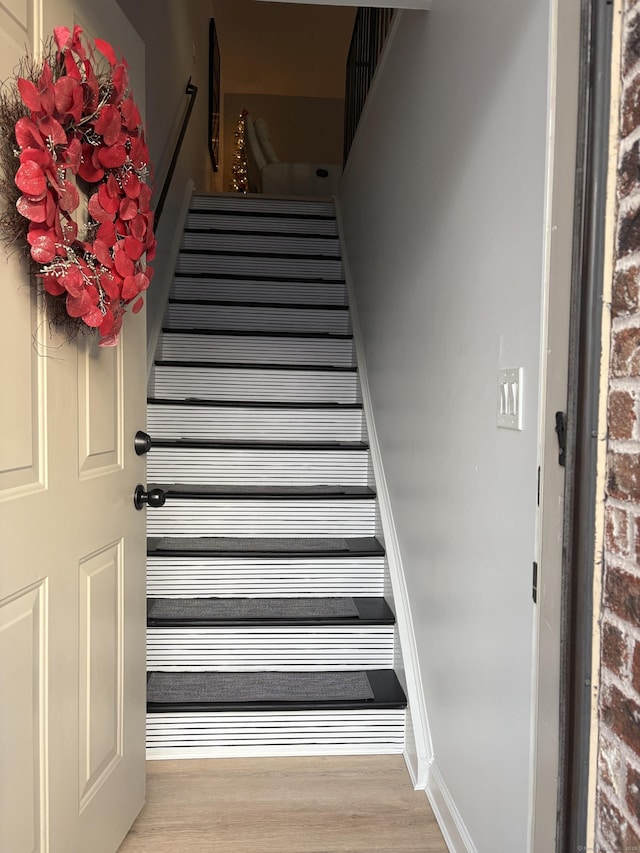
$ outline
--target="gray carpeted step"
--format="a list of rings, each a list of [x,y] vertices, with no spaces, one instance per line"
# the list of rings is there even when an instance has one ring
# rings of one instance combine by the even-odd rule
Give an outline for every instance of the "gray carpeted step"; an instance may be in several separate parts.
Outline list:
[[[188,703],[305,702],[338,701],[360,701],[373,699],[373,692],[365,672],[192,672],[151,672],[147,684],[147,700],[149,704]]]
[[[161,620],[179,621],[188,620],[200,621],[253,620],[282,620],[354,618],[358,616],[358,610],[352,598],[348,597],[321,597],[316,598],[193,598],[179,599],[163,598],[150,600],[147,615],[150,622]]]

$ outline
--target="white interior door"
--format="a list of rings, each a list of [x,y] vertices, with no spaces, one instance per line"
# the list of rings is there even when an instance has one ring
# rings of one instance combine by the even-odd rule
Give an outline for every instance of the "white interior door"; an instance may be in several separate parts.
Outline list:
[[[145,313],[126,316],[120,345],[100,350],[93,339],[80,338],[69,345],[63,336],[51,333],[39,306],[33,301],[25,268],[15,254],[0,258],[0,403],[3,415],[0,437],[0,848],[7,853],[114,853],[144,801],[145,639],[145,518],[132,507],[135,484],[145,481],[145,461],[134,454],[133,437],[145,422]],[[5,0],[0,5],[0,78],[9,78],[26,47],[33,52],[56,25],[81,24],[90,34],[111,42],[128,59],[135,96],[144,107],[144,54],[142,44],[115,1]]]

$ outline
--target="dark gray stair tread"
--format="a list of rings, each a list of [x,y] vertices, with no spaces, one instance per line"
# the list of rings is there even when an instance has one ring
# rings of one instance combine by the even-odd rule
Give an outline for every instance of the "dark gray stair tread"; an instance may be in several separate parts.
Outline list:
[[[187,398],[147,398],[147,405],[167,405],[178,406],[238,408],[281,409],[299,409],[338,410],[361,410],[363,407],[362,403],[343,403],[331,401],[276,401],[216,400],[191,397]]]
[[[284,237],[296,239],[322,239],[336,242],[340,239],[338,234],[320,234],[286,231],[286,232],[251,230],[217,228],[214,226],[207,228],[184,228],[183,233],[188,234],[202,234],[226,236],[230,235],[237,236],[276,237]]]
[[[376,537],[355,537],[340,539],[301,537],[266,537],[260,540],[253,537],[193,537],[188,540],[184,537],[147,537],[147,554],[157,556],[209,556],[268,557],[276,556],[284,558],[311,555],[318,558],[337,557],[380,556],[384,554],[384,549]],[[195,544],[190,547],[185,546],[187,541]]]
[[[271,252],[263,250],[251,251],[244,249],[222,248],[217,249],[195,248],[181,248],[178,255],[195,255],[209,257],[221,257],[233,259],[256,258],[298,260],[326,260],[340,262],[342,256],[331,254],[327,255],[320,252],[297,252],[293,251],[281,252]],[[308,235],[306,236],[315,238],[316,235]]]
[[[168,304],[183,305],[222,306],[230,306],[242,308],[257,308],[307,310],[322,310],[348,312],[350,307],[346,304],[324,303],[320,304],[312,303],[308,303],[241,301],[236,302],[225,300],[208,299],[200,298],[199,299],[179,298],[173,297],[168,300]]]
[[[365,486],[320,485],[298,486],[247,485],[185,484],[181,483],[152,483],[147,488],[161,488],[168,497],[183,498],[232,498],[243,499],[262,498],[266,499],[277,498],[293,498],[297,499],[332,498],[338,497],[347,499],[368,498],[375,498],[376,494],[374,490]]]
[[[220,272],[213,270],[206,271],[175,272],[173,277],[178,278],[182,277],[191,279],[198,278],[205,280],[216,279],[220,279],[231,280],[240,282],[245,281],[250,278],[251,282],[257,282],[264,281],[274,283],[331,284],[333,285],[346,283],[344,278],[323,278],[322,276],[314,278],[304,276],[264,275],[260,275],[253,272],[248,274],[245,272],[240,273]]]
[[[283,673],[270,672],[252,673],[239,673],[150,672],[147,677],[148,695],[147,709],[149,713],[201,713],[205,711],[303,711],[329,709],[357,710],[394,709],[405,708],[407,703],[404,692],[393,670],[368,670],[364,671]],[[239,701],[229,701],[216,688],[223,683],[226,695],[233,693],[244,697]],[[282,698],[265,698],[265,691]],[[301,698],[306,696],[320,696],[324,698]]]
[[[306,213],[291,211],[260,210],[256,208],[250,208],[246,210],[241,210],[237,208],[233,209],[227,208],[222,204],[219,206],[210,206],[206,208],[189,208],[189,215],[206,215],[214,213],[221,214],[230,217],[236,216],[241,217],[251,216],[277,219],[280,218],[290,218],[310,220],[335,221],[336,217],[335,214],[325,213]]]
[[[150,598],[147,603],[147,623],[149,627],[209,627],[249,625],[280,625],[295,626],[312,624],[316,626],[372,624],[379,625],[395,624],[394,614],[383,597],[318,597],[314,598],[199,598],[176,599]]]
[[[260,337],[269,338],[306,339],[335,340],[352,340],[354,335],[347,333],[306,331],[276,331],[253,329],[246,330],[240,329],[231,329],[197,328],[163,327],[163,334],[215,336]]]
[[[367,450],[369,446],[367,442],[349,441],[334,442],[320,441],[267,441],[245,440],[218,440],[182,438],[178,439],[162,439],[152,440],[152,447],[161,447],[165,448],[174,447],[201,449],[254,449],[285,450],[290,449],[320,451],[362,451]]]
[[[302,364],[255,362],[248,361],[244,362],[229,362],[164,359],[157,359],[153,363],[159,367],[193,368],[201,370],[222,369],[269,370],[307,372],[352,373],[357,373],[357,367],[327,364]]]

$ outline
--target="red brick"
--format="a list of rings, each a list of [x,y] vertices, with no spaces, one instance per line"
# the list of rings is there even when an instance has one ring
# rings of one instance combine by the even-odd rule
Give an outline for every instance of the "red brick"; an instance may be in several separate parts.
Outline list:
[[[640,705],[635,701],[621,692],[614,684],[604,689],[602,694],[600,711],[602,720],[611,730],[615,734],[631,748],[636,755],[640,756]]]
[[[624,197],[640,187],[640,143],[636,141],[630,149],[623,155],[619,166],[617,191],[620,197]]]
[[[617,331],[613,337],[613,342],[611,364],[611,372],[614,377],[631,377],[640,376],[640,328],[629,328]]]
[[[624,215],[620,217],[618,222],[617,243],[617,253],[618,257],[622,257],[637,252],[640,247],[640,209],[636,208],[627,211]],[[640,119],[640,101],[636,106],[638,119]]]
[[[601,651],[602,662],[609,670],[620,677],[624,677],[629,659],[628,650],[624,636],[620,630],[609,622],[605,622],[602,627],[602,653]]]
[[[626,801],[628,809],[636,822],[640,827],[640,773],[633,767],[629,767],[627,771],[626,788]]]
[[[608,553],[624,557],[629,556],[630,552],[629,541],[629,523],[627,510],[607,505],[605,509],[605,548]]]
[[[609,567],[606,573],[604,588],[604,604],[622,619],[635,625],[640,625],[640,578],[623,571]]]
[[[627,269],[619,270],[615,274],[613,282],[612,301],[612,310],[613,316],[623,316],[631,314],[638,310],[640,304],[639,291],[640,267],[636,266],[632,266]]]
[[[640,696],[640,643],[636,642],[634,646],[632,665],[632,683],[635,690]]]
[[[610,393],[608,403],[608,430],[610,438],[616,440],[630,440],[634,436],[637,420],[635,408],[635,400],[631,394],[627,391],[614,391]]]
[[[622,851],[624,819],[618,810],[601,791],[598,798],[597,814],[598,828],[598,833],[613,849]]]
[[[620,499],[635,502],[640,502],[640,456],[636,454],[609,452],[608,457],[607,492],[609,496]]]
[[[599,774],[599,785],[603,783],[613,790],[621,790],[624,779],[620,779],[624,774],[624,767],[621,755],[621,746],[619,740],[610,738],[607,733],[601,730],[599,740],[598,768]]]
[[[623,63],[623,73],[626,74],[630,68],[632,68],[640,58],[640,16],[635,15],[628,23],[625,29],[625,37],[623,51],[624,56]]]

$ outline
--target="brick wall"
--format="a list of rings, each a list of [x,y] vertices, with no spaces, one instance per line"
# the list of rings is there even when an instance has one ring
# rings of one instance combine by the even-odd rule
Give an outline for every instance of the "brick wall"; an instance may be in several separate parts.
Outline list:
[[[640,853],[640,300],[639,295],[640,273],[640,0],[623,0],[622,82],[617,192],[618,209],[615,267],[611,308],[612,316],[611,356],[609,373],[607,471],[605,514],[605,542],[601,634],[601,673],[596,826],[596,850],[600,853]]]

